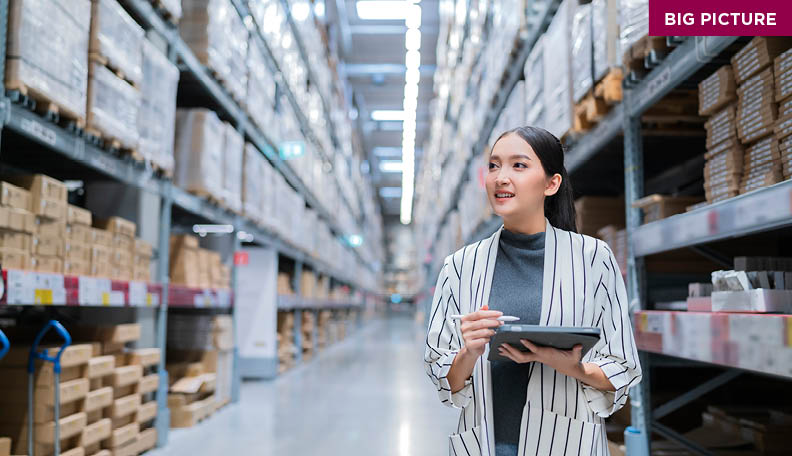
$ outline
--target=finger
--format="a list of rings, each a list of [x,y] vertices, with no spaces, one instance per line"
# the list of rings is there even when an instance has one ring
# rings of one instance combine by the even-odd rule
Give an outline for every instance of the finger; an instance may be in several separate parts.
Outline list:
[[[470,329],[474,330],[486,328],[494,328],[499,327],[501,322],[497,320],[493,319],[481,319],[483,320],[478,320],[469,324]]]
[[[512,359],[519,363],[526,363],[534,360],[535,356],[531,354],[523,352],[509,344],[502,344],[503,349],[510,354]]]
[[[463,334],[463,337],[470,340],[475,339],[485,338],[490,339],[495,333],[495,331],[488,329],[479,329],[481,330],[470,331]]]
[[[572,353],[573,351],[573,357],[579,362],[582,358],[582,348],[583,348],[581,344],[576,344],[573,348]]]
[[[532,352],[536,354],[539,350],[539,347],[538,347],[530,341],[526,339],[521,339],[521,343]]]
[[[519,363],[513,356],[512,354],[503,348],[499,348],[498,353],[502,356],[514,362]]]

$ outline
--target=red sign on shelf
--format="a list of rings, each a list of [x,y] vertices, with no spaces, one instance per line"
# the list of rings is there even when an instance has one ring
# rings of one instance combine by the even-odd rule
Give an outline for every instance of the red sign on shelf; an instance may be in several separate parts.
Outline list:
[[[234,265],[239,266],[244,266],[249,264],[249,253],[247,252],[235,252],[234,255]]]

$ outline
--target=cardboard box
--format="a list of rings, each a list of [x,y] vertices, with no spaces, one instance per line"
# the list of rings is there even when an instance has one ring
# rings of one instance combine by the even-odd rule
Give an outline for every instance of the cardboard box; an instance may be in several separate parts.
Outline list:
[[[66,220],[69,225],[75,225],[92,226],[92,216],[91,212],[85,209],[72,205],[67,205],[67,215]]]
[[[33,233],[34,229],[34,217],[31,212],[21,209],[10,207],[0,207],[0,228],[27,233]]]
[[[88,392],[85,399],[85,412],[92,412],[97,410],[101,410],[112,405],[113,403],[113,388],[108,386],[109,387],[104,387]]]
[[[93,245],[91,248],[91,263],[97,263],[110,264],[111,260],[112,249],[108,247],[101,245]]]
[[[111,377],[110,385],[116,388],[124,387],[135,384],[142,378],[142,366],[124,366],[120,367],[116,367],[114,372]]]
[[[7,437],[0,437],[0,456],[10,456],[11,448],[11,439]]]
[[[94,356],[88,361],[85,374],[87,378],[91,379],[104,377],[113,373],[116,365],[114,356],[107,355],[105,356]]]
[[[110,217],[106,219],[95,219],[95,227],[99,228],[118,234],[124,235],[131,238],[134,238],[136,233],[136,225],[134,222],[118,217]]]
[[[132,255],[129,249],[120,248],[116,248],[112,251],[110,263],[121,268],[128,268],[132,266]]]
[[[763,69],[772,64],[774,59],[792,46],[792,38],[788,37],[760,37],[758,36],[753,38],[749,44],[744,47],[733,56],[731,62],[734,69],[736,82],[740,84]]]
[[[91,266],[90,275],[95,277],[110,278],[112,275],[112,268],[109,262],[102,262],[92,261]]]
[[[93,232],[93,228],[87,226],[81,225],[67,225],[65,228],[65,238],[69,239],[70,241],[82,243],[90,245],[93,244],[94,238]]]
[[[92,260],[92,248],[87,244],[81,241],[73,241],[68,239],[63,243],[64,257],[66,260],[90,263]]]
[[[185,248],[181,248],[171,257],[170,268],[170,280],[172,284],[192,287],[200,287],[200,282],[198,249]]]
[[[134,245],[133,247],[135,255],[141,257],[146,257],[150,259],[153,255],[153,248],[152,244],[142,239],[136,238],[134,241]]]
[[[121,418],[137,412],[137,411],[141,404],[141,396],[138,394],[133,394],[115,400],[110,408],[109,413],[109,418]]]
[[[159,374],[150,374],[143,377],[137,385],[136,394],[146,394],[157,391],[158,386],[159,382]]]
[[[144,282],[148,282],[146,283],[152,282],[151,275],[150,267],[148,266],[142,267],[138,266],[134,266],[132,274],[132,280],[137,281]]]
[[[113,245],[115,249],[119,250],[123,250],[133,256],[134,246],[134,238],[124,235],[115,233],[113,236]]]
[[[4,230],[0,230],[0,248],[14,249],[29,252],[32,247],[32,236],[29,234],[20,232]]]
[[[128,353],[127,358],[127,364],[132,365],[141,365],[145,367],[152,366],[158,364],[161,358],[161,353],[159,348],[143,348],[141,349],[136,349]]]
[[[171,251],[177,250],[181,248],[188,248],[195,249],[199,248],[199,244],[197,236],[186,234],[182,234],[180,235],[171,235],[170,238],[171,247]]]
[[[34,255],[45,256],[52,256],[63,257],[65,253],[64,250],[64,243],[62,238],[39,236],[33,236],[32,252]]]
[[[595,236],[598,230],[605,226],[609,225],[624,226],[625,214],[624,200],[622,198],[596,197],[587,196],[580,198],[575,201],[577,224],[578,231],[583,234]]]
[[[26,175],[13,176],[10,181],[30,191],[33,200],[45,198],[66,203],[68,196],[68,191],[66,186],[63,182],[42,174]]]
[[[702,198],[696,197],[674,197],[662,195],[650,195],[632,203],[633,207],[642,209],[644,213],[644,223],[648,223],[672,216],[684,212],[687,206],[700,202]]]
[[[50,256],[31,255],[31,261],[32,269],[39,272],[59,274],[63,274],[64,268],[64,263],[62,258]]]
[[[45,218],[64,222],[66,221],[67,203],[58,200],[45,198],[38,198],[40,199],[32,198],[31,211],[37,216]]]
[[[0,182],[0,205],[26,210],[30,211],[31,205],[31,196],[30,192],[22,188],[7,182]]]
[[[86,426],[83,430],[78,444],[82,447],[90,446],[110,437],[112,432],[112,422],[108,417]]]
[[[112,326],[105,326],[91,327],[76,329],[75,331],[81,338],[93,340],[108,344],[124,343],[138,341],[141,336],[141,326],[136,322],[131,324],[120,324]]]
[[[703,116],[709,116],[728,104],[736,100],[736,83],[731,65],[724,65],[714,73],[699,84],[699,114]]]
[[[139,432],[139,427],[138,423],[132,423],[114,430],[113,431],[107,443],[109,447],[113,448],[120,447],[131,442],[135,441]]]
[[[705,124],[705,128],[707,131],[707,136],[706,145],[707,149],[712,149],[719,144],[730,140],[737,137],[736,122],[737,111],[736,104],[730,104],[709,118]]]
[[[138,409],[135,416],[135,423],[143,424],[152,420],[156,418],[157,412],[157,405],[156,401],[152,401],[141,405]]]
[[[92,244],[99,245],[107,247],[114,248],[115,246],[113,242],[113,233],[110,232],[103,229],[95,228],[92,231]]]
[[[74,436],[80,434],[87,424],[87,418],[86,414],[81,412],[59,419],[60,429],[60,435],[61,439],[66,439]],[[54,434],[55,422],[35,425],[35,442],[52,445],[54,442]]]
[[[717,291],[712,293],[712,311],[717,312],[741,312],[764,313],[783,313],[787,314],[792,313],[792,290],[758,289],[744,291]]]
[[[66,259],[64,261],[64,265],[63,274],[71,276],[87,276],[91,275],[91,263],[84,261],[77,261]]]
[[[65,348],[61,356],[61,364],[64,369],[72,367],[84,365],[89,361],[92,355],[92,346],[89,344],[73,344]],[[18,346],[12,346],[3,361],[3,366],[18,367],[27,367],[30,347]],[[45,375],[52,372],[51,364],[45,364],[37,363],[37,373],[40,375]],[[60,347],[44,346],[42,350],[46,349],[49,356],[56,356]],[[46,377],[44,384],[52,384],[51,377]],[[61,379],[66,375],[65,370]]]

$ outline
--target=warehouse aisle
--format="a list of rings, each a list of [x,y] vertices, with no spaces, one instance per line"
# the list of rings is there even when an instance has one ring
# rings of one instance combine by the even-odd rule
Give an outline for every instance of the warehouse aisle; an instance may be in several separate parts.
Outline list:
[[[455,427],[457,412],[439,403],[434,389],[424,372],[422,363],[424,328],[405,316],[373,321],[346,340],[330,348],[313,360],[269,382],[244,382],[241,402],[219,412],[211,419],[193,428],[171,431],[169,444],[165,448],[149,453],[153,456],[176,455],[301,455],[318,454],[326,455],[431,456],[445,453],[448,449],[446,437]]]

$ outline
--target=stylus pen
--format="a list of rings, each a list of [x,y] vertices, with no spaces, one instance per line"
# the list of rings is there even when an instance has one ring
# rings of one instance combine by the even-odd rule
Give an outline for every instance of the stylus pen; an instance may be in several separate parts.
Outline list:
[[[512,322],[517,321],[521,318],[518,317],[510,316],[502,316],[497,318],[498,321],[508,322]],[[461,320],[463,317],[463,315],[451,315],[450,318],[452,319]]]

